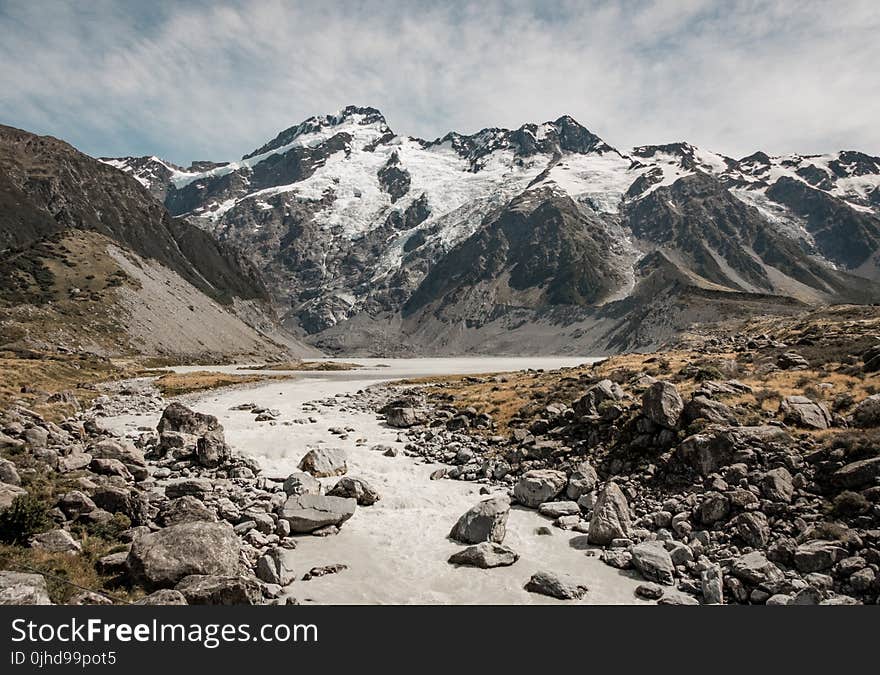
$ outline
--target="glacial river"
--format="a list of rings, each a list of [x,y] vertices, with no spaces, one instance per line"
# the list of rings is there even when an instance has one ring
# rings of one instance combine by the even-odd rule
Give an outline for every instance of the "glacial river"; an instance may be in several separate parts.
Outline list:
[[[299,373],[297,379],[217,391],[185,398],[183,402],[197,410],[218,416],[225,429],[228,443],[237,450],[257,458],[267,474],[285,476],[296,469],[298,462],[311,446],[340,447],[347,451],[350,476],[363,477],[379,491],[382,500],[370,507],[360,507],[336,537],[299,536],[297,548],[287,555],[298,580],[312,567],[343,562],[348,570],[288,586],[286,592],[303,603],[346,604],[381,603],[499,604],[556,603],[561,601],[526,592],[522,585],[539,569],[574,576],[590,588],[581,603],[637,603],[633,590],[641,581],[586,554],[585,535],[551,527],[552,535],[537,535],[535,529],[552,523],[535,511],[514,507],[510,514],[505,542],[522,556],[512,567],[485,570],[448,565],[447,558],[463,546],[447,539],[447,534],[460,515],[483,498],[479,493],[480,484],[428,478],[439,465],[403,455],[388,457],[369,448],[377,444],[404,446],[397,430],[389,428],[371,414],[327,408],[304,411],[303,404],[400,378],[446,374],[469,374],[573,366],[594,360],[585,358],[482,358],[348,359],[364,366],[361,370]],[[284,425],[255,423],[250,412],[229,410],[245,401],[280,411],[279,421],[315,417],[318,423]],[[148,416],[129,416],[110,419],[103,423],[120,431],[132,431],[139,425],[154,425],[159,420]],[[329,433],[331,427],[354,427],[345,441]],[[249,372],[232,367],[210,367],[231,372]],[[204,370],[209,368],[193,367],[178,370]],[[321,479],[330,486],[335,478]],[[362,437],[367,444],[355,444]]]

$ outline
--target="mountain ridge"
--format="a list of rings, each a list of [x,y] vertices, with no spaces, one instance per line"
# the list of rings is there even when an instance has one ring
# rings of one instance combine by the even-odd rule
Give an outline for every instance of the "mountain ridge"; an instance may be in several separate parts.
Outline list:
[[[872,302],[880,299],[878,263],[880,243],[880,159],[852,150],[822,155],[769,155],[758,152],[738,160],[682,142],[639,146],[623,153],[566,115],[541,124],[525,123],[516,129],[486,128],[472,134],[448,133],[432,141],[394,134],[377,108],[349,106],[332,115],[315,116],[286,129],[236,162],[209,164],[207,171],[153,171],[154,179],[134,161],[108,160],[146,183],[171,211],[241,249],[264,271],[273,301],[288,328],[322,349],[338,350],[339,338],[355,352],[379,353],[368,324],[399,325],[400,349],[420,354],[439,339],[450,352],[474,350],[464,334],[497,321],[503,314],[534,313],[515,322],[523,338],[523,352],[534,346],[524,327],[556,306],[569,307],[567,325],[596,324],[586,333],[616,336],[573,340],[566,350],[646,349],[657,345],[649,335],[622,342],[618,333],[630,325],[604,306],[639,296],[640,262],[656,251],[679,271],[679,282],[663,291],[684,299],[683,283],[700,293],[727,293],[725,307],[737,297],[767,297],[773,311],[797,303]],[[499,213],[513,213],[515,202],[538,201],[532,230],[542,234],[523,247],[509,243],[496,227]],[[684,330],[693,308],[672,304],[680,318],[662,317]],[[553,204],[567,199],[574,204],[569,220]],[[362,342],[343,332],[349,329],[364,336]],[[429,324],[439,335],[423,335]],[[463,260],[472,268],[458,274]]]

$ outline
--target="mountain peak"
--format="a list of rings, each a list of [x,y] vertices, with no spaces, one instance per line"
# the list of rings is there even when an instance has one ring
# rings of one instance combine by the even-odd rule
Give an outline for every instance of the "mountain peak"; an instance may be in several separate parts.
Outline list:
[[[365,126],[375,126],[385,135],[394,136],[381,112],[377,108],[348,105],[334,114],[330,114],[310,117],[298,124],[282,131],[271,141],[250,153],[243,156],[242,161],[276,150],[292,143],[301,136],[309,134],[315,134],[348,125]]]

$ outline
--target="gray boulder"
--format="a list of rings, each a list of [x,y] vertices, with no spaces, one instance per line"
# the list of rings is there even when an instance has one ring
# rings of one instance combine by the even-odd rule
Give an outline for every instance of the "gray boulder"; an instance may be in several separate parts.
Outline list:
[[[700,521],[702,524],[709,525],[721,520],[726,519],[730,511],[730,499],[726,495],[713,491],[706,493],[700,504],[698,511]]]
[[[406,428],[414,426],[417,421],[416,411],[411,407],[390,407],[385,414],[386,421],[388,425],[397,428]]]
[[[321,483],[315,477],[308,473],[302,472],[294,472],[284,481],[283,488],[284,492],[289,496],[308,494],[313,494],[317,495],[321,494],[322,488]]]
[[[450,532],[449,537],[454,540],[465,543],[474,544],[488,541],[498,543],[502,543],[506,533],[506,525],[510,508],[510,503],[507,497],[493,497],[480,502],[461,516]]]
[[[51,605],[45,578],[40,574],[24,573],[4,570],[0,572],[0,605]]]
[[[62,495],[58,500],[57,505],[68,519],[74,520],[81,515],[94,511],[97,507],[93,500],[81,491],[73,490]]]
[[[59,457],[57,463],[57,469],[59,473],[68,473],[84,469],[89,466],[92,460],[92,454],[80,452],[73,452],[73,453]]]
[[[331,496],[354,498],[359,506],[371,506],[380,500],[380,495],[368,482],[361,478],[345,476],[341,478],[327,494]]]
[[[642,397],[642,414],[656,424],[662,427],[673,429],[678,428],[680,418],[684,408],[684,403],[675,385],[661,380],[651,385],[644,393]]]
[[[809,362],[801,355],[795,352],[785,352],[777,357],[777,363],[778,367],[784,370],[801,370],[809,368]]]
[[[196,575],[185,576],[174,588],[182,594],[190,605],[254,605],[260,603],[262,596],[258,583],[251,579],[241,577],[234,575]]]
[[[82,546],[68,531],[61,529],[54,529],[46,532],[35,535],[29,542],[31,547],[54,553],[70,553],[74,554],[82,552]]]
[[[630,512],[627,500],[619,486],[613,482],[609,482],[599,493],[593,509],[588,532],[588,540],[593,544],[605,546],[610,544],[612,540],[629,537],[632,529]]]
[[[322,477],[339,476],[347,473],[347,459],[346,454],[342,449],[322,448],[311,449],[299,462],[298,468],[302,471],[306,472],[316,477]]]
[[[200,499],[213,491],[214,485],[210,479],[204,478],[185,478],[175,480],[170,482],[165,485],[165,494],[169,499],[173,499],[185,496],[192,496]]]
[[[655,541],[648,541],[633,546],[631,550],[633,565],[646,580],[668,585],[672,585],[674,581],[674,566],[670,555],[661,542]]]
[[[173,402],[164,410],[156,429],[161,434],[168,431],[188,434],[196,436],[201,436],[210,431],[218,429],[222,431],[222,427],[215,416],[196,412],[177,402]]]
[[[485,541],[466,548],[454,554],[447,561],[452,564],[477,567],[485,569],[512,565],[519,559],[519,555],[510,548],[495,542]]]
[[[760,488],[765,497],[771,501],[789,503],[791,502],[794,494],[793,478],[785,467],[780,467],[766,472],[760,481]]]
[[[697,420],[702,419],[706,420],[712,423],[737,426],[739,423],[736,417],[729,407],[723,403],[708,398],[704,396],[695,396],[684,406],[682,418],[685,424],[689,424]]]
[[[692,596],[680,591],[672,590],[668,590],[664,594],[658,601],[657,605],[688,606],[695,606],[700,604],[698,600]]]
[[[135,605],[162,606],[166,605],[171,606],[181,606],[189,604],[184,595],[179,591],[172,589],[160,589],[142,598],[134,603]]]
[[[568,576],[560,575],[545,571],[541,571],[534,573],[524,587],[526,591],[565,600],[582,598],[588,590],[587,586]]]
[[[160,511],[158,518],[160,523],[167,527],[181,523],[199,521],[216,521],[217,517],[214,511],[208,507],[200,500],[188,495],[169,501]]]
[[[539,469],[525,472],[514,487],[514,496],[518,502],[531,508],[536,508],[541,504],[552,500],[561,493],[567,482],[567,478],[564,472],[550,469]]]
[[[255,571],[257,577],[267,583],[277,584],[281,586],[286,586],[294,580],[294,571],[287,566],[285,550],[279,547],[273,547],[265,554],[258,559]]]
[[[136,538],[129,553],[127,563],[134,580],[150,588],[170,587],[185,577],[192,575],[236,575],[239,567],[240,541],[229,524],[202,521],[179,524]]]
[[[785,423],[804,428],[808,428],[821,430],[829,428],[831,424],[831,415],[825,406],[812,400],[805,396],[787,396],[782,401],[779,409]]]
[[[704,604],[724,604],[723,587],[723,578],[720,566],[716,565],[712,565],[701,572],[701,586]]]
[[[838,485],[845,488],[859,488],[874,485],[880,476],[880,456],[879,456],[850,463],[835,471],[831,479]]]
[[[794,564],[798,571],[803,573],[820,572],[830,569],[840,560],[846,557],[847,550],[834,542],[823,540],[813,540],[798,546],[794,554]]]
[[[880,394],[873,394],[859,403],[853,413],[853,424],[858,427],[863,428],[875,427],[880,426]]]
[[[681,458],[705,476],[718,471],[732,462],[733,455],[737,450],[749,447],[766,447],[770,444],[790,444],[793,439],[782,429],[776,426],[766,425],[764,426],[732,427],[714,427],[703,433],[695,434],[683,440],[679,445],[678,453]]]
[[[598,481],[598,476],[596,471],[588,461],[583,461],[578,464],[570,476],[566,488],[566,496],[571,500],[576,501],[582,496],[591,492],[596,488]]]
[[[734,534],[740,538],[747,545],[758,548],[764,548],[769,542],[771,533],[768,521],[766,515],[759,511],[743,512],[732,521],[733,529]]]
[[[26,495],[27,494],[26,490],[18,486],[4,483],[0,483],[0,510],[9,508],[17,497]]]
[[[538,507],[539,514],[555,519],[563,516],[580,515],[580,507],[575,501],[558,501],[556,502],[545,502]]]
[[[357,503],[355,499],[309,494],[290,496],[284,505],[281,512],[280,517],[289,521],[292,533],[309,533],[330,525],[339,526],[354,515]]]
[[[597,415],[601,404],[606,401],[619,401],[624,397],[624,393],[620,386],[608,379],[604,379],[595,384],[590,386],[580,398],[574,401],[572,407],[577,415],[581,416],[588,415]]]
[[[745,582],[755,585],[780,581],[785,577],[780,569],[766,558],[762,552],[754,551],[736,558],[731,565],[730,570],[731,575]]]
[[[14,463],[8,460],[0,458],[0,483],[3,483],[15,486],[21,486],[21,480]]]

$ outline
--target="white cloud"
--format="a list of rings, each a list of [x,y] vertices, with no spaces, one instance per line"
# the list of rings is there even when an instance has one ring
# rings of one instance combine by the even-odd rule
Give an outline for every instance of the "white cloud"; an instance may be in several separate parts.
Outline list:
[[[755,150],[817,152],[845,147],[880,154],[880,79],[875,74],[880,58],[880,9],[874,0],[825,2],[710,2],[706,1],[478,3],[449,5],[378,2],[297,3],[266,0],[158,4],[113,2],[69,3],[13,0],[0,6],[0,120],[61,137],[93,154],[156,153],[182,163],[195,158],[227,159],[239,156],[309,115],[335,111],[348,103],[379,107],[397,132],[433,138],[453,129],[472,132],[486,126],[511,126],[570,114],[618,147],[684,139],[737,157]]]

